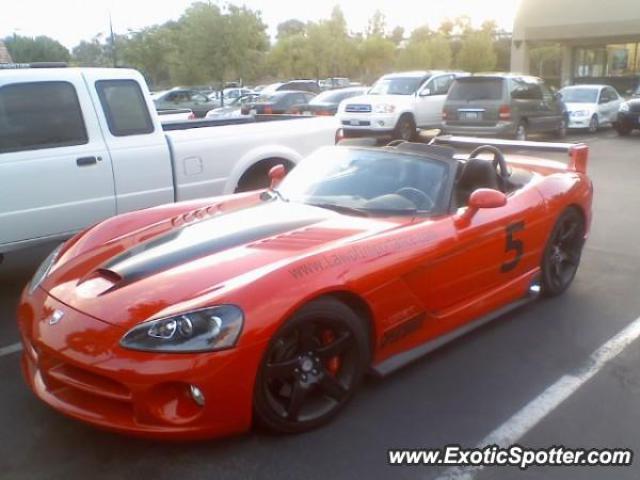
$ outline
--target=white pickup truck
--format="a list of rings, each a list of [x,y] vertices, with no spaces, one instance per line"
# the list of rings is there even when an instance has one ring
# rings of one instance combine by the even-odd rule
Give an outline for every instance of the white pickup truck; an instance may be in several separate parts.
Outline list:
[[[0,70],[0,261],[3,253],[46,241],[65,238],[86,227],[113,215],[161,204],[254,189],[267,185],[268,170],[279,162],[289,168],[318,147],[335,143],[340,130],[338,122],[332,117],[288,119],[243,119],[220,121],[192,121],[180,123],[161,123],[143,77],[136,70],[84,68],[20,68]]]
[[[347,136],[381,136],[410,140],[416,135],[416,128],[433,128],[441,126],[442,110],[449,89],[454,79],[467,74],[462,72],[434,71],[411,71],[384,75],[373,85],[366,95],[350,98],[340,103],[337,114]]]

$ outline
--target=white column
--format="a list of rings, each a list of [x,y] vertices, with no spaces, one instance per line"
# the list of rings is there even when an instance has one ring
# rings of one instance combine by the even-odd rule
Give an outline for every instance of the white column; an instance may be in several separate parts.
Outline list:
[[[573,56],[574,48],[569,45],[563,45],[562,48],[561,80],[561,86],[570,85],[573,81],[574,72],[573,71]]]
[[[527,42],[523,40],[513,40],[511,48],[511,71],[516,73],[529,74],[530,72],[530,67],[529,46]]]

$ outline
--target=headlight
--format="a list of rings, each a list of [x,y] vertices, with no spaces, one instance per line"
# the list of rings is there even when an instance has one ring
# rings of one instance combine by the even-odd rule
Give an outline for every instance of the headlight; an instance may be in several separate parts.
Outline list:
[[[571,112],[571,116],[574,117],[584,117],[589,116],[589,111],[585,110],[579,110]]]
[[[61,244],[53,250],[45,260],[41,264],[35,273],[29,285],[28,294],[31,295],[47,276],[56,260],[64,244]]]
[[[119,342],[122,347],[136,350],[173,353],[174,352],[196,352],[213,351],[227,349],[234,346],[242,329],[244,317],[242,312],[238,307],[231,305],[221,305],[162,319],[146,321],[132,328]]]
[[[393,113],[395,110],[395,106],[390,104],[377,104],[379,105],[375,105],[373,109],[375,113]]]
[[[625,102],[620,105],[619,110],[621,112],[629,112],[630,108],[628,103],[626,102]]]

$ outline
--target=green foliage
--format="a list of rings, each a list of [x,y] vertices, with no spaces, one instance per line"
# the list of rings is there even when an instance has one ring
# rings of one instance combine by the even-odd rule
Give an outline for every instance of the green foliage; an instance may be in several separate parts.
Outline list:
[[[280,23],[277,27],[277,39],[283,39],[290,36],[297,35],[305,34],[306,30],[306,24],[299,20],[295,19],[291,19]]]
[[[461,41],[461,47],[456,60],[457,67],[461,69],[472,73],[493,70],[496,65],[497,57],[493,47],[493,38],[489,33],[482,31],[473,31],[467,33]]]
[[[6,37],[3,41],[14,62],[19,63],[42,62],[68,62],[71,58],[69,50],[57,41],[47,36],[38,36],[34,38],[17,35]]]

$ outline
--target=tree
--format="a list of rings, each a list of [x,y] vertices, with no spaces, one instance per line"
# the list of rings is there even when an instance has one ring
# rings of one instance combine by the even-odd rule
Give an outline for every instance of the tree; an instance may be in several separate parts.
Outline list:
[[[358,47],[358,57],[360,58],[361,70],[361,74],[366,82],[371,82],[375,80],[392,68],[396,51],[396,46],[392,41],[384,37],[375,35],[368,37],[361,42]]]
[[[98,35],[91,40],[87,41],[83,40],[72,50],[72,64],[82,67],[105,67],[112,66],[112,61],[110,54],[109,47],[101,41],[101,35]]]
[[[384,37],[386,29],[386,18],[384,14],[380,10],[376,10],[372,16],[369,20],[367,30],[367,37]]]
[[[68,62],[71,56],[67,48],[55,40],[47,36],[29,37],[17,35],[13,35],[5,38],[4,43],[14,62],[19,63],[44,62]]]
[[[494,70],[496,63],[496,54],[493,48],[493,40],[491,35],[482,31],[474,31],[466,34],[462,40],[460,50],[457,57],[457,67],[473,73],[483,71]]]
[[[288,36],[304,34],[306,30],[306,24],[298,19],[290,19],[278,24],[277,29],[277,39],[279,40],[288,37]]]
[[[148,27],[138,32],[133,33],[122,45],[120,49],[120,55],[124,63],[141,71],[151,85],[156,86],[171,83],[171,67],[175,62],[176,53],[175,46],[175,24],[166,24],[162,26]]]
[[[396,26],[389,37],[389,39],[397,46],[401,45],[400,44],[404,39],[404,28],[400,26]]]
[[[432,68],[444,69],[449,68],[452,58],[449,42],[443,35],[431,33],[427,27],[419,27],[413,31],[405,47],[399,52],[396,64],[397,68],[406,70],[415,69],[434,69]]]

